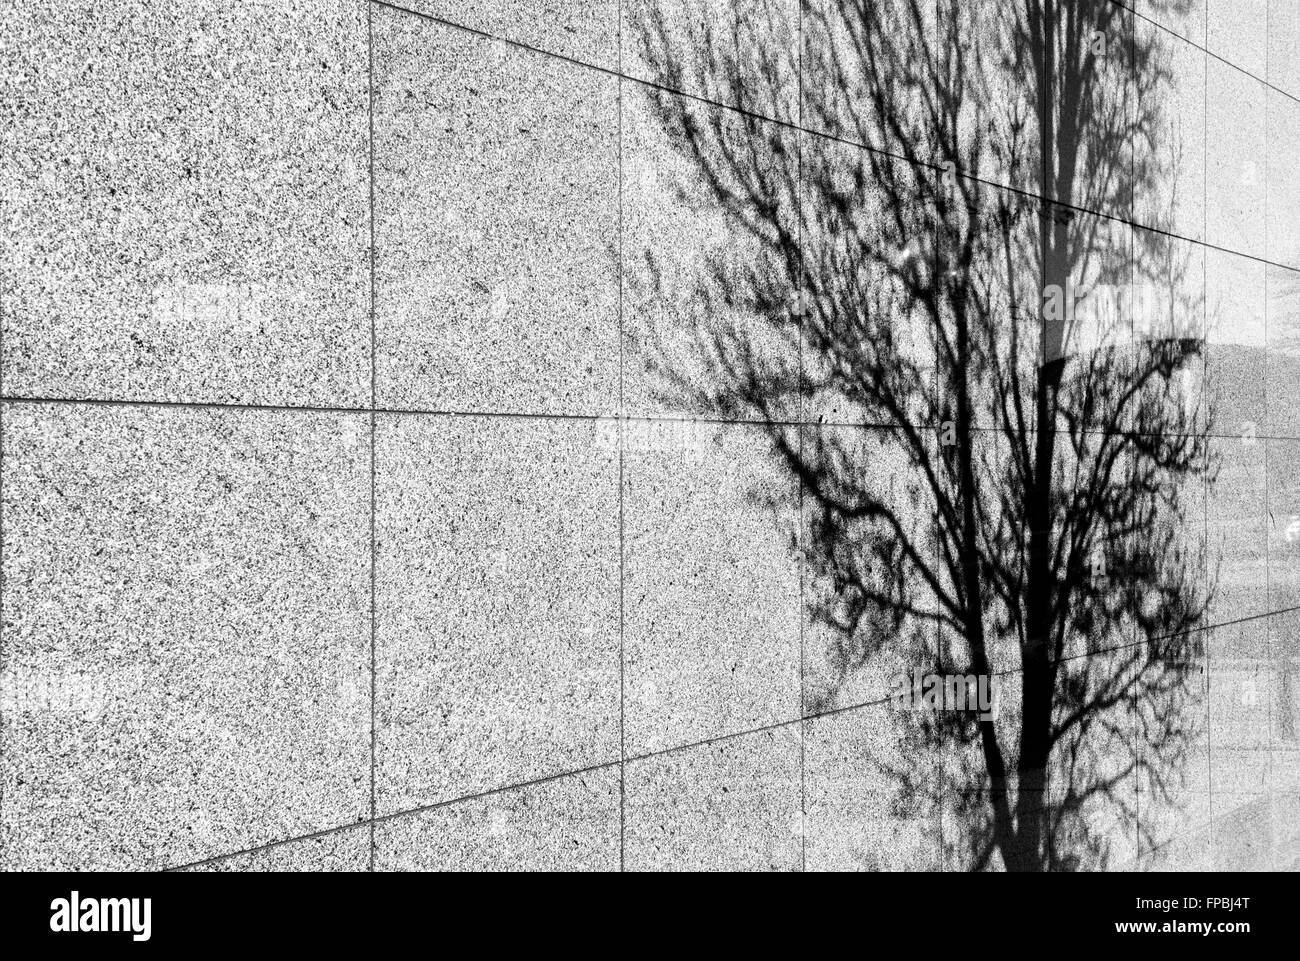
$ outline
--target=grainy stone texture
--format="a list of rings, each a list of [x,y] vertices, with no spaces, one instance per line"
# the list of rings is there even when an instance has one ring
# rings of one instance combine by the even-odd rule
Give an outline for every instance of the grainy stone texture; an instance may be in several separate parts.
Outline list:
[[[938,389],[933,314],[890,280],[960,259],[961,198],[997,199],[971,177],[1035,192],[1042,172],[1033,69],[976,64],[1009,39],[1009,0],[925,2],[910,25],[902,2],[873,4],[875,40],[901,55],[856,46],[853,5],[819,0],[408,0],[395,6],[353,0],[15,3],[0,13],[0,186],[6,197],[0,291],[3,549],[0,667],[0,868],[242,870],[1001,869],[988,845],[990,801],[1019,799],[1011,785],[988,783],[977,744],[924,747],[913,715],[884,700],[924,646],[960,650],[953,626],[861,623],[836,631],[847,574],[896,587],[927,607],[926,591],[880,560],[856,570],[870,533],[855,487],[882,495],[914,536],[936,521],[896,428],[931,436]],[[1117,775],[1109,800],[1089,795],[1047,866],[1075,870],[1087,844],[1114,870],[1297,868],[1300,845],[1300,506],[1296,478],[1300,325],[1298,5],[1290,0],[1137,0],[1075,5],[1111,13],[1109,51],[1148,50],[1165,79],[1143,101],[1113,55],[1092,63],[1118,114],[1155,124],[1113,140],[1083,130],[1079,168],[1117,179],[1073,181],[1067,244],[1095,243],[1077,286],[1152,284],[1152,337],[1206,340],[1207,354],[1174,389],[1204,400],[1217,476],[1187,491],[1179,539],[1217,591],[1186,647],[1188,751],[1164,788],[1123,772],[1131,756],[1158,763],[1165,715],[1149,702],[1072,745],[1081,779]],[[1006,266],[1005,223],[985,217],[970,250],[989,280],[968,291],[999,324],[1031,306],[1042,278],[1034,254]],[[896,418],[863,406],[852,380],[881,343],[919,370],[920,385]],[[1066,655],[1112,671],[1144,639],[1136,624],[1073,637]],[[973,453],[987,467],[1015,457],[980,386]],[[936,135],[925,106],[959,51],[961,99]],[[1037,230],[1042,202],[1005,190],[1018,229]],[[1005,638],[988,652],[1015,691],[1021,651]],[[1058,777],[1026,806],[1060,811],[1067,786]],[[825,474],[794,475],[792,456],[824,455]],[[941,589],[955,590],[940,543],[931,543]]]
[[[1284,827],[1284,824],[1275,824],[1275,805],[1269,795],[1216,789],[1212,801],[1213,811],[1213,870],[1220,872],[1253,872],[1273,870],[1275,827]]]
[[[953,78],[953,88],[970,94],[959,99],[955,129],[947,136],[939,163],[950,163],[965,175],[991,183],[1031,191],[1041,182],[1042,160],[1033,91],[1039,87],[1039,68],[1022,62],[1005,74],[991,66],[1008,50],[1014,27],[1005,11],[994,4],[941,0],[936,4],[940,18],[937,27],[937,47],[940,52],[952,51],[970,65],[970,74],[964,71]],[[993,102],[1006,107],[992,112],[981,105]],[[1029,129],[1020,137],[1020,117]]]
[[[889,419],[879,405],[865,406],[856,371],[879,356],[873,350],[880,343],[892,344],[902,358],[917,368],[922,385],[913,395],[898,398],[906,421],[916,423],[921,417],[923,395],[929,395],[935,361],[935,344],[930,320],[918,306],[909,304],[899,277],[891,268],[900,256],[922,260],[932,226],[922,197],[927,186],[933,186],[935,172],[850,145],[807,135],[802,140],[803,171],[800,202],[801,294],[807,304],[801,326],[803,397],[799,418],[806,423],[877,423]],[[896,209],[906,227],[903,237],[886,231]]]
[[[1267,76],[1268,35],[1270,10],[1275,0],[1205,0],[1207,8],[1207,50],[1262,80]]]
[[[1211,625],[1224,624],[1267,613],[1267,519],[1265,461],[1265,443],[1229,438],[1216,438],[1211,441],[1211,456],[1217,461],[1218,473],[1207,486],[1207,508],[1209,567],[1213,597],[1206,621]],[[1258,625],[1250,625],[1250,634],[1259,635]]]
[[[622,71],[625,75],[707,100],[786,122],[795,122],[798,116],[800,11],[798,0],[626,0],[622,4]]]
[[[1266,391],[1268,379],[1265,360],[1268,339],[1265,266],[1261,262],[1229,252],[1206,248],[1205,253],[1207,336],[1205,376],[1212,432],[1217,436],[1243,438],[1266,432],[1269,419]]]
[[[1266,441],[1266,459],[1268,518],[1268,610],[1285,611],[1300,608],[1300,440],[1283,439]]]
[[[683,749],[626,764],[625,869],[632,871],[788,871],[801,869],[800,734],[793,726]]]
[[[376,827],[376,870],[410,871],[615,871],[619,869],[620,815],[620,769],[614,765],[380,822]]]
[[[292,841],[251,852],[201,863],[182,869],[189,872],[212,872],[243,873],[258,872],[279,873],[322,872],[335,873],[368,871],[370,864],[370,826],[365,826]]]
[[[431,410],[583,414],[611,413],[618,404],[618,81],[599,73],[399,12],[380,10],[375,15],[376,258],[377,396],[380,407]]]
[[[688,415],[752,420],[795,419],[799,376],[799,326],[790,312],[797,286],[782,252],[797,230],[795,187],[799,168],[797,139],[779,127],[625,81],[622,125],[623,295],[623,405],[627,416]],[[748,216],[753,191],[767,188],[764,200],[775,207],[782,230]],[[743,388],[750,369],[786,389],[758,391],[763,403],[748,403],[756,394]]]
[[[1167,72],[1167,79],[1148,94],[1156,103],[1143,102],[1137,106],[1154,111],[1155,127],[1147,143],[1138,145],[1135,160],[1140,164],[1149,164],[1150,175],[1139,178],[1133,218],[1139,223],[1195,240],[1203,239],[1205,231],[1206,173],[1206,84],[1207,56],[1203,48],[1140,18],[1136,21],[1137,42],[1150,51],[1156,69]]]
[[[1300,795],[1300,611],[1291,610],[1268,619],[1268,672],[1266,676],[1270,691],[1269,790],[1272,795],[1283,798],[1294,813],[1296,800]],[[1291,825],[1292,839],[1296,836],[1296,827]]]
[[[1265,183],[1267,175],[1266,89],[1261,81],[1212,56],[1207,61],[1206,145],[1206,239],[1209,244],[1255,257],[1264,257],[1266,253]]]
[[[938,870],[942,865],[942,816],[937,805],[906,786],[919,769],[934,768],[932,757],[908,755],[899,742],[900,714],[887,704],[805,722],[806,868],[811,871],[882,870],[919,871]],[[919,772],[925,782],[928,769]]]
[[[609,70],[616,70],[619,58],[618,15],[620,0],[404,0],[397,5],[473,30]]]
[[[1214,0],[1134,0],[1131,6],[1138,14],[1166,28],[1184,39],[1204,48],[1206,40],[1206,5]]]
[[[831,465],[815,483],[806,484],[801,500],[806,563],[803,590],[803,706],[805,715],[846,708],[887,698],[900,675],[910,674],[915,661],[917,635],[932,638],[933,625],[905,620],[902,626],[889,623],[887,618],[856,610],[842,585],[846,577],[866,589],[888,592],[897,569],[880,569],[878,558],[860,549],[882,530],[882,522],[848,515],[868,494],[890,509],[931,568],[936,560],[928,521],[920,509],[921,468],[909,460],[900,432],[865,428],[807,426],[802,431],[803,451],[818,462]],[[934,598],[922,584],[905,581],[909,602],[921,609],[934,609]]]
[[[736,425],[716,427],[696,424],[699,445],[689,450],[657,449],[630,451],[624,455],[624,597],[625,745],[631,756],[799,718],[799,571],[794,549],[798,527],[797,483],[771,466],[765,429]]]
[[[937,146],[926,137],[920,144],[879,137],[881,115],[876,97],[895,98],[901,109],[896,114],[907,130],[923,127],[923,90],[932,89],[937,29],[936,14],[939,4],[913,4],[896,0],[871,5],[870,11],[831,0],[804,0],[802,22],[802,126],[845,141],[902,154],[909,145],[924,161],[939,159],[928,155]],[[894,74],[893,66],[901,61],[902,69]]]
[[[313,0],[299,4],[196,1],[178,5],[141,0],[49,4],[21,0],[6,7],[0,27],[0,97],[5,161],[0,168],[6,201],[5,254],[0,266],[6,393],[24,396],[354,406],[370,401],[366,58],[366,8],[362,0]]]
[[[1293,97],[1300,97],[1300,39],[1300,6],[1288,0],[1269,0],[1268,19],[1268,83]]]
[[[1209,632],[1211,683],[1207,698],[1211,786],[1214,793],[1268,792],[1271,703],[1275,694],[1269,654],[1269,633],[1258,624],[1238,622],[1215,628]]]
[[[143,869],[187,863],[360,820],[369,813],[369,690],[368,423],[361,415],[5,404],[3,411],[4,589],[3,835],[5,867],[12,869]]]
[[[1292,96],[1270,89],[1267,93],[1267,190],[1266,203],[1267,259],[1272,263],[1300,269],[1300,169],[1293,161],[1300,153],[1300,103]]]
[[[379,814],[393,813],[619,759],[619,537],[617,449],[603,445],[591,421],[386,415],[379,419],[377,439],[377,651],[377,793]]]

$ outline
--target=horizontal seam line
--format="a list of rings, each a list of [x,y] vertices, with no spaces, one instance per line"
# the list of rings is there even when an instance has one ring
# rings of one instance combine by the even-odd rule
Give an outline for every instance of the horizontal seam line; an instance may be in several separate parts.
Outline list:
[[[943,173],[947,168],[944,162],[917,160],[859,142],[808,128],[735,105],[710,100],[705,97],[540,48],[380,0],[369,0],[374,4],[449,28],[596,71],[615,78],[628,81],[748,118],[772,124],[782,128],[914,165],[935,173]],[[1300,267],[1272,261],[1267,258],[1211,244],[1204,240],[1176,233],[1111,214],[1082,207],[1006,184],[980,178],[957,166],[956,173],[961,177],[1058,207],[1180,240],[1240,256],[1282,269],[1300,272]],[[1279,89],[1278,94],[1289,96]]]
[[[87,406],[195,410],[341,414],[460,418],[475,418],[574,421],[617,421],[633,423],[676,423],[748,428],[837,428],[882,431],[897,431],[907,426],[924,429],[939,429],[941,424],[932,425],[884,421],[783,420],[731,419],[712,416],[693,416],[677,414],[643,414],[620,417],[616,413],[584,414],[403,408],[364,408],[238,403],[167,401],[133,399],[73,398],[7,395],[0,397],[0,404],[14,405]],[[1082,427],[1079,432],[1085,435],[1122,436],[1204,436],[1208,439],[1238,439],[1242,431],[1223,428],[1223,432],[1190,432],[1186,434],[1135,432],[1119,429],[1108,431],[1098,427]],[[1269,434],[1256,432],[1252,437],[1259,441],[1300,441],[1300,435]],[[1002,434],[1002,427],[973,425],[970,430],[978,434]]]

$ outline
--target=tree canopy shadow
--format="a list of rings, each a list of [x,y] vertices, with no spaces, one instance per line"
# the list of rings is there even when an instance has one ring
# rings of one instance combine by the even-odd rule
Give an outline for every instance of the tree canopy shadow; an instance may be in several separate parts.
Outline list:
[[[805,689],[805,713],[832,711],[865,672],[996,678],[998,709],[895,711],[897,750],[880,762],[901,808],[943,810],[945,861],[971,869],[1070,870],[1115,866],[1136,854],[1115,847],[1119,836],[1148,851],[1165,840],[1148,811],[1177,801],[1188,754],[1200,738],[1198,640],[1214,585],[1202,537],[1203,486],[1214,474],[1211,406],[1204,397],[1204,298],[1188,280],[1188,246],[1170,234],[1182,164],[1177,133],[1163,109],[1173,77],[1165,34],[1135,28],[1133,15],[1109,0],[969,2],[958,0],[803,0],[799,5],[739,2],[730,20],[644,4],[631,38],[663,84],[643,96],[677,166],[676,198],[725,220],[727,238],[697,259],[686,297],[655,250],[635,266],[638,304],[661,303],[638,320],[637,351],[656,376],[661,398],[682,410],[763,424],[779,465],[800,481],[807,615],[825,658]],[[1130,226],[1134,209],[1149,210],[1150,230]],[[700,93],[734,110],[675,92]]]

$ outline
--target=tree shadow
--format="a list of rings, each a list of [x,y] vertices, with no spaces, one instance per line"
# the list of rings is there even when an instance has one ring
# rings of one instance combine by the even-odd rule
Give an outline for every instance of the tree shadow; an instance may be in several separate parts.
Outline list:
[[[889,710],[895,749],[875,759],[900,811],[929,807],[942,827],[940,863],[969,869],[1078,870],[1126,864],[1163,841],[1151,809],[1177,804],[1188,756],[1200,736],[1200,632],[1213,588],[1203,537],[1201,486],[1215,473],[1204,387],[1204,300],[1188,280],[1189,249],[1168,233],[1179,198],[1180,142],[1163,106],[1173,82],[1166,34],[1136,27],[1132,14],[1107,0],[965,3],[960,0],[750,0],[732,5],[642,3],[630,38],[662,86],[637,93],[663,142],[674,200],[714,226],[685,271],[649,248],[629,270],[634,352],[655,376],[657,400],[677,410],[764,425],[777,463],[799,481],[807,626],[818,661],[805,683],[806,716],[850,706],[866,675],[885,680],[873,693],[897,708],[907,674],[996,679],[997,709]],[[1131,228],[1133,210],[1143,209],[1156,231]]]

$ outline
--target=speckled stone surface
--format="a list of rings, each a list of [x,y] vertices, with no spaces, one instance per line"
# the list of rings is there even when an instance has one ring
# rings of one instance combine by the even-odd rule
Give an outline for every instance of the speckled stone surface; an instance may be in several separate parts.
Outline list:
[[[592,421],[391,415],[379,419],[377,449],[377,793],[379,814],[389,814],[619,759],[619,542],[617,449],[600,443]]]
[[[804,0],[802,7],[802,126],[808,130],[903,155],[909,148],[926,161],[934,160],[935,146],[930,137],[896,139],[886,119],[876,112],[875,98],[881,94],[877,79],[884,74],[887,87],[883,94],[902,107],[896,114],[907,130],[919,129],[907,125],[922,122],[925,96],[932,96],[934,60],[937,50],[936,3],[916,4],[893,0],[873,4],[868,8],[835,0]],[[906,67],[895,74],[890,61],[876,62],[874,56],[881,48],[894,53]]]
[[[1213,626],[1267,613],[1267,515],[1265,473],[1265,443],[1252,444],[1231,438],[1213,438],[1211,442],[1211,454],[1218,461],[1218,475],[1207,484],[1208,561],[1213,595],[1207,622]],[[1257,625],[1251,625],[1251,634],[1262,634]]]
[[[880,528],[868,522],[844,517],[832,505],[860,503],[869,495],[893,511],[930,566],[935,564],[934,543],[928,520],[914,496],[923,480],[920,468],[910,464],[897,431],[860,428],[807,426],[802,429],[803,455],[808,462],[820,465],[815,482],[806,484],[801,502],[807,555],[803,587],[804,634],[803,705],[806,715],[850,707],[886,698],[898,676],[911,671],[917,641],[934,628],[906,621],[899,630],[886,617],[867,612],[856,623],[845,598],[836,590],[836,576],[848,575],[878,590],[884,589],[877,557],[862,549]],[[919,577],[903,585],[909,602],[921,609],[933,609],[934,596],[926,593]]]
[[[1219,57],[1262,80],[1267,74],[1268,34],[1271,0],[1205,0],[1207,19],[1207,50]]]
[[[663,86],[717,104],[736,107],[770,118],[794,123],[798,116],[800,11],[798,0],[623,0],[622,7],[622,71],[624,75]]]
[[[1219,872],[1253,872],[1273,870],[1275,826],[1283,829],[1276,835],[1283,838],[1287,832],[1294,838],[1294,833],[1285,827],[1284,808],[1276,813],[1284,816],[1275,821],[1275,800],[1262,793],[1216,789],[1212,802],[1213,825],[1212,829],[1213,859],[1212,870]],[[1289,806],[1289,813],[1294,814],[1294,804]]]
[[[1208,340],[1205,369],[1208,402],[1213,418],[1211,426],[1215,435],[1240,439],[1254,433],[1264,435],[1270,418],[1266,396],[1268,377],[1265,364],[1268,341],[1265,268],[1263,263],[1228,252],[1207,248],[1205,254],[1207,335]]]
[[[1037,109],[1033,92],[1038,82],[1037,67],[1025,62],[1004,74],[1000,67],[1003,57],[1014,57],[1011,17],[1004,17],[995,3],[969,3],[962,0],[938,0],[937,49],[959,56],[966,67],[952,78],[952,89],[960,100],[955,126],[942,143],[941,155],[956,151],[956,155],[941,156],[940,163],[953,163],[962,173],[995,184],[1033,192],[1041,182],[1041,137],[1037,129]]]
[[[1269,0],[1268,19],[1268,82],[1293,97],[1300,97],[1300,6],[1290,0]]]
[[[1169,799],[1154,793],[1142,793],[1137,800],[1144,830],[1150,831],[1154,844],[1144,836],[1141,840],[1142,852],[1136,863],[1137,870],[1156,872],[1185,871],[1207,871],[1212,869],[1211,818],[1211,794],[1206,790],[1193,790],[1174,782]],[[1201,755],[1190,764],[1197,783],[1209,784],[1204,779],[1208,770],[1208,761]]]
[[[623,400],[630,417],[693,414],[731,419],[794,419],[799,375],[798,324],[792,310],[796,282],[783,255],[785,239],[797,236],[796,197],[799,173],[796,139],[778,126],[625,82],[622,129],[623,289]],[[789,390],[761,390],[765,403],[757,406],[746,373],[751,370]],[[750,189],[757,189],[773,207],[771,216],[749,217]],[[698,130],[697,146],[686,132]]]
[[[1206,39],[1206,5],[1215,0],[1135,0],[1130,5],[1138,14],[1168,29],[1183,38],[1204,48]]]
[[[1199,352],[1187,359],[1167,387],[1172,404],[1180,404],[1195,430],[1204,431],[1212,420],[1208,398],[1207,365],[1208,347],[1206,247],[1201,243],[1158,232],[1137,228],[1133,229],[1132,288],[1134,308],[1131,312],[1135,336],[1162,339],[1186,339],[1199,341]],[[1222,321],[1222,301],[1216,319]]]
[[[1300,608],[1300,440],[1270,440],[1265,441],[1266,456],[1268,519],[1268,610],[1285,611]]]
[[[6,250],[0,273],[6,394],[27,396],[198,401],[328,406],[368,405],[370,363],[367,170],[366,8],[362,0],[311,0],[297,4],[196,1],[179,5],[139,0],[55,4],[18,0],[7,6],[0,29],[0,99],[5,137]]]
[[[1293,810],[1300,796],[1300,675],[1300,611],[1293,610],[1270,618],[1267,623],[1271,681],[1270,685],[1269,790],[1273,795],[1288,798]]]
[[[380,822],[376,827],[376,869],[389,871],[617,871],[619,867],[620,815],[619,767],[614,765]]]
[[[1262,82],[1211,56],[1207,61],[1206,138],[1206,243],[1261,259],[1266,253],[1265,185],[1267,174],[1266,145],[1266,89]]]
[[[1213,853],[1211,819],[1211,796],[1207,794],[1182,794],[1172,806],[1156,801],[1147,804],[1145,797],[1139,799],[1140,810],[1145,811],[1144,822],[1154,822],[1162,840],[1155,846],[1148,846],[1135,864],[1136,870],[1151,873],[1198,871],[1210,871],[1213,866]],[[1157,804],[1161,813],[1154,817],[1149,813]]]
[[[377,398],[381,408],[595,415],[613,411],[618,403],[618,95],[616,78],[393,10],[375,11],[375,70]]]
[[[1295,389],[1300,380],[1300,272],[1268,264],[1264,269],[1264,282],[1266,290],[1267,365],[1265,373],[1266,393],[1268,402],[1267,433],[1275,437],[1300,437],[1300,393]]]
[[[737,737],[630,762],[626,765],[625,869],[631,871],[793,871],[801,868],[800,736],[797,724],[769,731]]]
[[[697,450],[635,450],[624,454],[624,609],[625,745],[631,756],[799,717],[799,566],[793,550],[798,528],[797,483],[772,466],[763,428],[738,426],[704,427]]]
[[[1163,718],[1144,706],[1137,720],[1136,731],[1139,747],[1163,781],[1163,789],[1148,777],[1138,777],[1136,806],[1141,822],[1136,869],[1145,871],[1210,870],[1210,840],[1211,798],[1210,751],[1212,732],[1209,721],[1210,695],[1217,681],[1209,672],[1213,668],[1209,632],[1196,632],[1187,642],[1197,653],[1193,658],[1187,689],[1191,697],[1179,717],[1188,741],[1181,766],[1162,762],[1152,751],[1160,745]]]
[[[7,869],[141,869],[179,865],[360,820],[369,812],[369,625],[368,424],[365,416],[282,412],[232,412],[16,404],[3,406],[4,589],[3,834]]]
[[[934,379],[935,347],[931,321],[917,306],[909,305],[895,266],[904,258],[924,256],[925,240],[934,231],[920,198],[933,191],[933,171],[854,146],[807,134],[802,141],[803,170],[800,207],[803,224],[799,240],[803,254],[802,288],[806,308],[801,329],[804,394],[799,420],[808,423],[879,423],[892,420],[883,403],[864,403],[854,372],[879,362],[881,355],[871,349],[880,342],[919,372],[918,385],[897,399],[910,422],[922,418]],[[902,204],[906,234],[890,230],[897,205]]]
[[[935,227],[916,200],[945,147],[924,137],[877,143],[869,68],[845,28],[857,5],[823,0],[307,0],[13,2],[0,17],[0,187],[6,197],[0,276],[1,394],[52,401],[0,403],[3,585],[0,589],[0,869],[267,871],[971,869],[970,845],[988,826],[954,800],[964,749],[919,752],[901,737],[911,720],[883,700],[935,629],[860,623],[852,640],[826,627],[837,585],[815,555],[818,495],[883,492],[921,539],[931,536],[892,433],[829,374],[798,288],[828,293],[832,338],[883,294],[890,337],[934,387],[931,330],[854,259],[903,205],[906,241]],[[1159,317],[1185,301],[1186,324],[1161,336],[1207,336],[1208,362],[1193,378],[1212,402],[1218,479],[1188,492],[1183,545],[1205,549],[1216,590],[1195,671],[1197,735],[1169,798],[1125,777],[1115,795],[1138,810],[1147,834],[1091,799],[1083,814],[1115,870],[1294,868],[1300,828],[1300,615],[1300,553],[1300,343],[1300,271],[1300,244],[1300,5],[1291,0],[1139,0],[1105,6],[1167,72],[1155,127],[1106,166],[1155,170],[1138,194],[1067,199],[1118,216],[1105,270],[1161,286]],[[966,62],[956,146],[987,148],[966,173],[1032,190],[1039,175],[1031,77],[1021,68]],[[1004,41],[998,3],[923,2],[917,55],[888,77],[905,113],[933,83],[931,52],[992,53]],[[1140,746],[1142,712],[1083,745],[1086,761],[1111,771]],[[827,454],[836,491],[797,481],[772,441]],[[882,161],[902,176],[901,196],[885,197],[863,141],[916,156]],[[989,152],[1017,108],[1027,117],[1017,166]],[[897,42],[902,1],[884,0],[871,27]],[[900,769],[939,789],[937,800],[903,786]],[[976,257],[1002,256],[996,232],[977,238]],[[1059,839],[1057,869],[1070,868],[1078,835]],[[978,431],[979,456],[1002,456],[992,431]],[[1015,673],[1018,652],[999,645],[994,666]],[[1088,133],[1079,169],[1100,168]],[[990,289],[992,315],[1005,315],[1007,293]],[[1059,778],[1038,804],[1061,803]]]
[[[1206,84],[1207,56],[1204,49],[1141,18],[1136,21],[1137,43],[1151,55],[1156,69],[1168,72],[1150,94],[1157,102],[1137,105],[1144,109],[1153,108],[1154,126],[1135,147],[1135,160],[1147,175],[1137,175],[1134,218],[1138,223],[1199,241],[1205,233],[1206,165]]]
[[[1208,712],[1210,776],[1212,793],[1267,792],[1269,785],[1270,720],[1276,695],[1267,626],[1249,622],[1238,622],[1215,628],[1209,632],[1210,683],[1206,699]]]
[[[1300,101],[1270,88],[1267,92],[1267,193],[1266,200],[1267,222],[1267,258],[1270,262],[1294,268],[1300,267],[1300,169],[1294,161],[1300,154]]]
[[[939,870],[942,866],[942,819],[938,808],[904,786],[901,773],[910,769],[898,739],[898,715],[889,705],[880,705],[805,722],[806,850],[808,871],[910,871]],[[931,759],[912,757],[923,766],[933,763]]]
[[[205,862],[184,868],[187,872],[202,872],[247,873],[258,872],[277,873],[324,872],[335,873],[368,871],[370,866],[370,826],[365,825],[358,828],[341,830],[318,836],[295,840],[247,853]]]
[[[470,29],[609,70],[617,69],[619,53],[619,0],[402,0],[393,5],[422,13]]]

